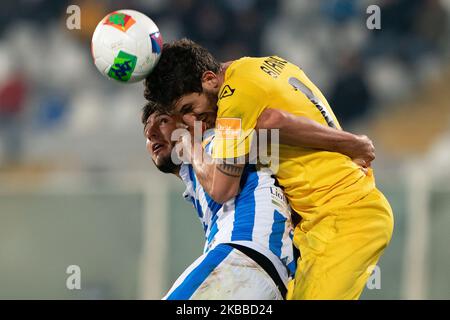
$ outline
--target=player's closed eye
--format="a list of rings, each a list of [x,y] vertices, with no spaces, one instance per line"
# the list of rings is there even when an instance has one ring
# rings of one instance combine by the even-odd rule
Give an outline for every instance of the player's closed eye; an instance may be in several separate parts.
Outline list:
[[[193,108],[192,104],[187,104],[183,106],[180,111],[181,114],[184,115],[192,112]]]

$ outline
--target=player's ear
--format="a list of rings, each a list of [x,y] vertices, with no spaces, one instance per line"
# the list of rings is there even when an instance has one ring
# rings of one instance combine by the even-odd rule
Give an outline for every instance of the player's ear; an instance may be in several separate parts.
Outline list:
[[[216,89],[216,90],[220,87],[219,80],[218,76],[213,72],[211,71],[205,71],[202,76],[201,82],[202,80],[202,86],[203,90],[209,92],[212,90]]]

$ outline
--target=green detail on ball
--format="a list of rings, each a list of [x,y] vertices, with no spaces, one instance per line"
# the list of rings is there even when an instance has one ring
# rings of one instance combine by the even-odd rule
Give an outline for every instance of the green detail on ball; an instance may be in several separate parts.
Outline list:
[[[109,18],[109,20],[111,23],[123,26],[125,25],[125,19],[126,15],[122,13],[119,13],[115,14],[111,14]]]
[[[131,54],[127,53],[121,50],[115,59],[114,58],[114,63],[111,67],[108,73],[108,76],[119,81],[126,82],[129,80],[136,66],[137,57]]]

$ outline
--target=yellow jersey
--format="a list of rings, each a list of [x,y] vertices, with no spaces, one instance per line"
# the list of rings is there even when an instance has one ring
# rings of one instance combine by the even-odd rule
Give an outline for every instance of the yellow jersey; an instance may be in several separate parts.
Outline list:
[[[339,123],[324,96],[299,67],[277,56],[259,58],[245,57],[235,61],[227,68],[224,77],[224,82],[219,92],[218,108],[216,124],[217,135],[212,149],[214,158],[236,158],[248,154],[252,136],[251,131],[255,128],[258,118],[265,108],[281,109],[298,116],[303,116],[324,125],[340,129]],[[279,149],[279,169],[275,174],[280,184],[284,189],[292,207],[303,219],[311,222],[326,214],[330,209],[357,201],[375,189],[375,184],[372,171],[366,174],[348,157],[343,154],[280,144]],[[226,136],[219,133],[226,132]]]

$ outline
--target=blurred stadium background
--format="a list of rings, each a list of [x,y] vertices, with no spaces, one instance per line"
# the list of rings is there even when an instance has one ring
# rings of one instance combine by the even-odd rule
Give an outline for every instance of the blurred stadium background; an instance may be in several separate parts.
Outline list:
[[[186,35],[207,47],[220,59],[229,60],[246,55],[280,55],[300,65],[326,95],[346,130],[370,135],[377,148],[377,158],[374,164],[378,185],[391,202],[396,220],[393,239],[380,263],[382,289],[364,290],[363,299],[450,299],[450,43],[450,0],[323,0],[319,1],[269,0],[135,0],[85,1],[5,0],[0,15],[0,299],[159,299],[177,277],[202,251],[202,229],[191,206],[182,199],[182,184],[175,178],[157,173],[147,153],[139,117],[144,101],[142,84],[122,85],[104,79],[94,67],[90,54],[90,40],[93,30],[100,19],[114,9],[130,8],[144,12],[157,23],[166,42]],[[67,6],[75,3],[81,7],[81,30],[66,30]],[[371,3],[381,6],[381,30],[368,30],[366,9]],[[82,290],[67,290],[68,265],[80,265]]]

